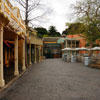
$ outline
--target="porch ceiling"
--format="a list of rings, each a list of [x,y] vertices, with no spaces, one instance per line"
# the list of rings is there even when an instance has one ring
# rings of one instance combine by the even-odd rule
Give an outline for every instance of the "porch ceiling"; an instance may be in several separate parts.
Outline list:
[[[30,40],[27,40],[27,43],[30,44],[31,43],[32,44],[39,45],[43,45],[43,41],[40,39],[36,37],[30,37]]]
[[[17,34],[13,32],[6,28],[4,28],[4,36],[3,34],[4,40],[14,41],[15,38]]]

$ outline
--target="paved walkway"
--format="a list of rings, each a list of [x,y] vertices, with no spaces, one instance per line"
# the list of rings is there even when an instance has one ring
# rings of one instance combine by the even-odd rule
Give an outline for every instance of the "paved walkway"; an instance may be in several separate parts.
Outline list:
[[[94,69],[83,66],[83,64],[77,63],[68,63],[64,62],[60,59],[48,59],[41,63],[37,64],[35,64],[30,68],[28,70],[21,78],[8,89],[6,94],[2,100],[100,100],[100,70],[96,69]]]

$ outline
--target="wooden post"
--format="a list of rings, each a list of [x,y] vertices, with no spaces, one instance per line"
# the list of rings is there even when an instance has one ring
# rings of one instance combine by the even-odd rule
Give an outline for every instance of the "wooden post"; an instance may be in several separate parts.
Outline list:
[[[76,43],[77,41],[75,39],[75,48],[76,48]],[[75,51],[75,56],[77,54],[76,50]]]
[[[68,46],[68,42],[67,44],[68,41],[66,39],[66,49]]]
[[[23,51],[23,55],[22,53],[23,57],[23,61],[22,64],[23,62],[22,70],[26,70],[25,61],[25,40],[23,40],[23,49],[22,47]]]
[[[72,39],[71,41],[71,50],[72,48]],[[71,57],[72,55],[72,49],[71,51]]]
[[[31,42],[29,45],[29,64],[31,65],[32,64],[31,59]]]
[[[39,46],[39,62],[41,62],[41,46]]]
[[[36,44],[34,47],[34,54],[35,58],[34,63],[37,63],[37,59],[36,48]]]
[[[42,62],[43,60],[43,45],[42,48],[42,52],[41,50],[42,54]]]
[[[16,36],[15,39],[15,70],[14,74],[15,76],[19,75],[18,64],[18,36]]]
[[[3,25],[0,24],[0,87],[2,87],[6,84],[5,83],[3,72],[4,72],[3,69]]]

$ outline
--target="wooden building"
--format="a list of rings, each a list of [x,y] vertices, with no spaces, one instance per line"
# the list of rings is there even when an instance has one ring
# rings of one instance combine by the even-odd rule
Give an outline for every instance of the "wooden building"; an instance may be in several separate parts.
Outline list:
[[[0,0],[0,87],[3,87],[4,86],[6,82],[5,75],[5,68],[8,72],[9,71],[8,68],[14,69],[13,70],[13,72],[14,76],[19,75],[19,66],[17,65],[20,65],[22,70],[25,70],[26,69],[25,62],[25,39],[26,33],[25,28],[26,30],[24,22],[22,20],[19,9],[17,7],[13,7],[9,2],[8,0]]]
[[[29,38],[27,40],[27,50],[28,64],[32,65],[30,64],[34,63],[41,62],[43,58],[43,44],[42,39],[38,38],[37,35],[37,31],[33,29],[31,29],[30,32]]]
[[[60,58],[61,56],[61,44],[57,43],[57,40],[61,37],[45,37],[43,38],[43,42],[44,56],[47,58]]]

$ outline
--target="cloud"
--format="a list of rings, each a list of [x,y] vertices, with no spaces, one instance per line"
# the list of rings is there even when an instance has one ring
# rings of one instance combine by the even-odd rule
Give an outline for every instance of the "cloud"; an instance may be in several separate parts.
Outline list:
[[[71,4],[76,2],[76,0],[45,0],[43,1],[47,3],[47,5],[49,5],[52,9],[53,7],[54,12],[53,10],[53,13],[48,16],[48,20],[49,19],[47,23],[43,23],[39,25],[43,26],[47,28],[51,25],[52,25],[56,26],[56,29],[60,32],[61,32],[66,28],[65,23],[71,21],[69,20],[67,14],[68,16],[71,11],[70,8]],[[14,1],[12,0],[10,0],[14,2],[12,3],[16,5]]]
[[[65,23],[70,20],[67,18],[67,15],[69,15],[70,11],[69,9],[71,4],[75,2],[75,0],[69,0],[71,1],[67,0],[50,0],[51,4],[51,7],[54,8],[54,14],[49,16],[50,20],[50,23],[55,26],[56,26],[57,30],[60,32],[61,32],[66,28]]]

